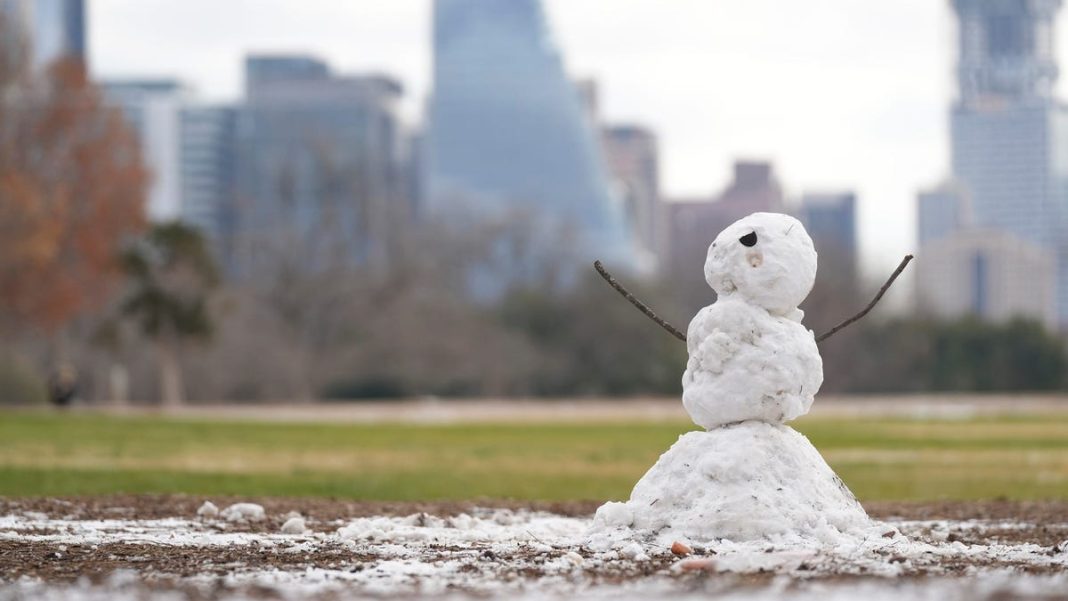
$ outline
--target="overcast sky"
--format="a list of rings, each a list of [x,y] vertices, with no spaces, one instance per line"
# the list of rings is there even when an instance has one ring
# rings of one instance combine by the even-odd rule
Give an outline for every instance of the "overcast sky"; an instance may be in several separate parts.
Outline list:
[[[710,195],[726,184],[735,157],[771,159],[791,197],[807,190],[856,189],[861,199],[860,233],[868,269],[882,275],[914,244],[914,192],[943,178],[948,165],[947,114],[953,92],[954,34],[948,0],[804,0],[546,0],[550,21],[572,76],[596,78],[600,83],[602,112],[609,121],[633,121],[652,127],[660,134],[663,184],[668,197]],[[401,78],[410,93],[406,113],[418,117],[430,84],[430,0],[90,0],[91,61],[96,76],[173,75],[187,82],[207,100],[235,99],[240,95],[242,56],[249,51],[304,51],[320,55],[341,71],[383,71]],[[1068,54],[1062,38],[1060,56]]]

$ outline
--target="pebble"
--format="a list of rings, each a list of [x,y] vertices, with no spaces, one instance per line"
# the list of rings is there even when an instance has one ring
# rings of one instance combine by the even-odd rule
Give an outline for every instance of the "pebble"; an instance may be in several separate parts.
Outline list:
[[[671,546],[671,551],[674,555],[679,556],[687,556],[693,553],[693,551],[690,547],[683,543],[679,541],[674,541]]]

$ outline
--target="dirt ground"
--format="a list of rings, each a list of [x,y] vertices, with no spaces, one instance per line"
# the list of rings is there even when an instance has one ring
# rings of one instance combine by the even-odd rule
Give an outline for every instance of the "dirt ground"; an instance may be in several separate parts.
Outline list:
[[[555,502],[478,499],[466,501],[386,502],[344,500],[324,498],[296,498],[274,497],[256,498],[215,496],[210,499],[219,506],[239,502],[252,502],[261,504],[269,515],[284,513],[298,507],[304,516],[324,521],[381,515],[400,516],[424,513],[445,517],[469,512],[476,507],[488,507],[540,511],[567,516],[591,515],[603,501],[589,500]],[[206,497],[187,495],[120,495],[113,495],[43,498],[0,497],[0,515],[16,513],[37,512],[55,516],[70,516],[74,519],[154,519],[193,516]],[[1068,500],[1031,501],[989,500],[988,501],[868,502],[863,504],[871,517],[913,520],[1010,520],[1034,523],[1068,523]],[[273,526],[269,521],[259,524],[265,529]]]
[[[364,558],[341,546],[322,545],[299,553],[284,553],[248,546],[221,547],[215,546],[170,548],[156,544],[118,543],[84,546],[0,539],[0,573],[9,579],[23,576],[62,581],[84,577],[97,578],[123,568],[184,576],[195,574],[225,574],[235,564],[292,569],[314,566],[350,565],[356,570]],[[1052,548],[1068,540],[1068,501],[1022,502],[1000,500],[975,502],[944,501],[927,503],[878,502],[865,504],[872,518],[912,521],[950,520],[957,522],[973,520],[995,521],[1010,520],[1021,526],[1003,529],[971,528],[949,533],[947,541],[976,545],[994,543],[1032,544]],[[558,515],[578,517],[591,515],[600,503],[595,501],[541,502],[489,500],[454,502],[387,503],[323,499],[296,499],[276,498],[244,499],[215,497],[211,500],[222,507],[232,502],[255,502],[266,508],[266,520],[227,526],[227,532],[274,533],[282,526],[286,513],[298,508],[312,531],[331,532],[347,519],[375,516],[406,516],[420,513],[442,517],[471,513],[478,507],[541,511]],[[0,498],[0,515],[38,513],[69,520],[156,520],[168,518],[191,519],[204,499],[200,497],[176,495],[113,495],[64,498]],[[659,562],[652,561],[642,571],[663,569]]]
[[[39,499],[0,498],[0,601],[55,599],[74,601],[180,599],[195,600],[401,598],[421,596],[570,598],[574,596],[641,599],[721,598],[837,601],[841,599],[1005,599],[1068,600],[1068,501],[1010,502],[867,503],[868,512],[924,549],[886,549],[855,556],[799,555],[798,549],[694,547],[689,557],[679,557],[664,549],[648,549],[639,556],[598,552],[539,525],[535,516],[548,516],[573,528],[587,524],[599,502],[538,503],[501,501],[386,503],[315,499],[210,499],[219,507],[252,501],[265,507],[263,521],[234,522],[196,517],[205,497],[178,495],[112,495]],[[517,542],[435,537],[462,531],[462,520],[479,519],[490,525],[503,513],[505,526],[526,540]],[[399,530],[347,540],[342,532],[346,524],[384,521],[437,532],[428,538],[406,538]],[[295,510],[308,522],[304,534],[287,538],[279,530]],[[682,566],[688,559],[719,567],[690,570]]]

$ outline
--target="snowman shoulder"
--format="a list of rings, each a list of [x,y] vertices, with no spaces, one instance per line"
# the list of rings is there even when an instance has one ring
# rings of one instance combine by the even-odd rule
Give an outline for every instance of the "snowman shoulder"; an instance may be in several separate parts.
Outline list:
[[[700,344],[700,342],[708,336],[714,328],[717,303],[703,308],[699,311],[690,322],[687,331],[687,342],[688,352],[693,353]]]

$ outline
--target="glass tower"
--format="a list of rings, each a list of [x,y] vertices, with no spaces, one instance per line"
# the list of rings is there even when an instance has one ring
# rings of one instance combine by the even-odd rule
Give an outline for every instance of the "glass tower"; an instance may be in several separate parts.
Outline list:
[[[22,41],[28,42],[33,65],[37,68],[45,68],[53,62],[62,58],[73,58],[85,63],[87,59],[86,48],[86,11],[85,0],[0,0],[0,19],[11,21],[7,26],[13,25],[21,29]]]
[[[459,206],[486,217],[518,211],[569,226],[579,236],[582,254],[631,259],[621,208],[612,196],[593,125],[583,111],[576,87],[566,76],[559,53],[551,39],[539,0],[436,0],[434,8],[434,89],[429,108],[428,151],[425,179],[425,210],[432,215],[446,217]]]
[[[1068,113],[1052,94],[1059,73],[1054,54],[1054,24],[1061,0],[953,0],[953,4],[959,23],[958,99],[951,113],[952,167],[955,178],[962,183],[971,202],[971,215],[976,226],[1003,230],[1047,249],[1057,260],[1057,304],[1061,323],[1068,323],[1068,240],[1066,224],[1068,197]]]

